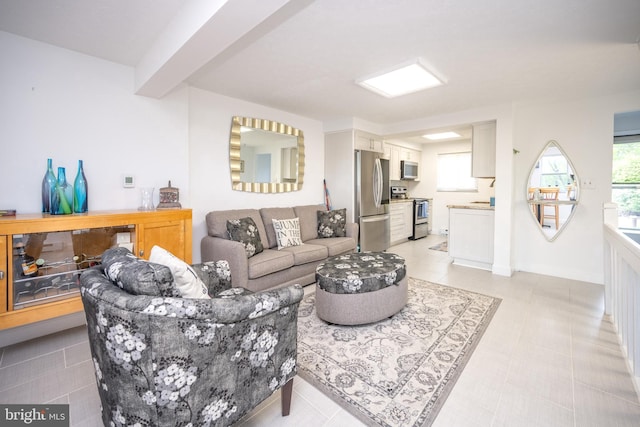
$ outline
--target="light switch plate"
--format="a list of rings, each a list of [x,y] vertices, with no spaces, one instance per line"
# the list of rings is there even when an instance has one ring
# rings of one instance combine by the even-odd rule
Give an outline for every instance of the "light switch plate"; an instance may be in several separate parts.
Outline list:
[[[123,187],[126,188],[134,188],[135,186],[135,177],[132,175],[124,175],[123,178]]]

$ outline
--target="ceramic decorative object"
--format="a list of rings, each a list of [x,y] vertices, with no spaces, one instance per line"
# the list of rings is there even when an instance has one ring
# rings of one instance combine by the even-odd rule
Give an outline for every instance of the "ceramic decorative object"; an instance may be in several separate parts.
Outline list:
[[[83,213],[87,212],[88,208],[88,186],[85,174],[83,168],[83,161],[79,159],[78,164],[78,169],[76,177],[74,182],[73,193],[73,213]]]
[[[56,182],[56,178],[53,172],[52,165],[52,159],[48,158],[47,161],[47,169],[44,176],[42,183],[42,213],[50,213],[51,209],[51,202],[52,192],[55,188]]]
[[[150,211],[154,210],[153,197],[154,188],[150,188],[144,187],[146,188],[141,188],[141,204],[138,210],[143,211]]]
[[[171,180],[168,181],[168,186],[160,189],[160,201],[156,209],[177,209],[181,208],[181,204],[179,202],[179,189],[171,186]]]
[[[73,196],[73,189],[66,180],[66,173],[64,167],[58,167],[58,179],[56,183],[55,189],[52,193],[51,202],[51,208],[50,213],[55,215],[68,214],[72,214]]]

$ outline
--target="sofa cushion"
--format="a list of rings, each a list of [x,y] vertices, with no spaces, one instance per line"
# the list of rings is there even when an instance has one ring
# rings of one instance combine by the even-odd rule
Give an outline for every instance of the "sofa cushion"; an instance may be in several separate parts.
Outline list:
[[[227,228],[227,221],[233,219],[238,219],[248,217],[253,219],[257,227],[259,235],[264,238],[267,234],[264,227],[260,212],[256,209],[239,209],[235,210],[210,211],[206,216],[207,231],[210,236],[223,238],[228,240],[230,239]]]
[[[289,207],[273,207],[271,208],[263,208],[259,210],[266,233],[266,242],[262,242],[268,244],[267,248],[274,248],[278,246],[277,239],[272,220],[290,219],[298,216],[295,213],[293,208]]]
[[[209,299],[208,291],[207,287],[194,270],[188,264],[160,246],[154,245],[151,250],[149,258],[150,262],[167,266],[171,271],[176,286],[180,294],[184,298],[194,298]]]
[[[300,235],[300,230],[299,219],[297,218],[279,220],[275,219],[272,220],[272,224],[277,237],[278,250],[288,247],[303,245]]]
[[[181,297],[180,293],[175,285],[171,271],[167,266],[153,263],[147,261],[136,257],[127,249],[123,247],[115,247],[104,252],[101,258],[102,267],[105,274],[110,280],[122,289],[131,294],[136,295],[143,295],[169,297]]]
[[[296,246],[288,247],[281,250],[286,251],[291,253],[294,257],[294,265],[300,265],[305,264],[311,262],[321,261],[325,259],[329,256],[328,247],[321,245],[315,245],[306,243],[300,246]]]
[[[227,229],[231,240],[239,242],[243,244],[248,258],[249,258],[263,251],[263,246],[261,241],[261,237],[255,222],[251,217],[246,217],[244,218],[227,220]]]
[[[248,259],[248,279],[254,279],[292,267],[294,264],[294,257],[292,253],[285,251],[279,251],[271,249],[267,249],[260,253]]]
[[[331,239],[325,238],[313,239],[305,242],[305,245],[321,245],[326,247],[328,251],[328,256],[334,256],[353,251],[357,247],[354,239],[350,237],[336,237]]]
[[[326,207],[323,205],[307,205],[303,206],[298,206],[294,207],[295,216],[299,218],[301,229],[301,235],[302,241],[306,243],[309,239],[318,239],[317,214],[318,211],[327,211]]]
[[[346,208],[328,211],[318,211],[317,214],[318,234],[318,238],[346,237]]]

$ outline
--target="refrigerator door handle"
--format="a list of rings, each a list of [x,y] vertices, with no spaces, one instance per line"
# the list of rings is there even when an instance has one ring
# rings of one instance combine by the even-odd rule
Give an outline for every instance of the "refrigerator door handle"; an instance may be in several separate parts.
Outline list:
[[[383,187],[383,183],[382,168],[380,159],[376,158],[374,163],[373,180],[373,186],[374,202],[376,207],[380,207],[381,203]]]

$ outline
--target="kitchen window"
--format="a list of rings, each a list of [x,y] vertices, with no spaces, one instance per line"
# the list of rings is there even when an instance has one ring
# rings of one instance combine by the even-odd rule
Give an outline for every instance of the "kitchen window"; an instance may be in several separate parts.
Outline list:
[[[477,192],[477,180],[471,176],[472,152],[460,152],[458,153],[448,153],[438,154],[437,159],[437,191],[444,192]]]

